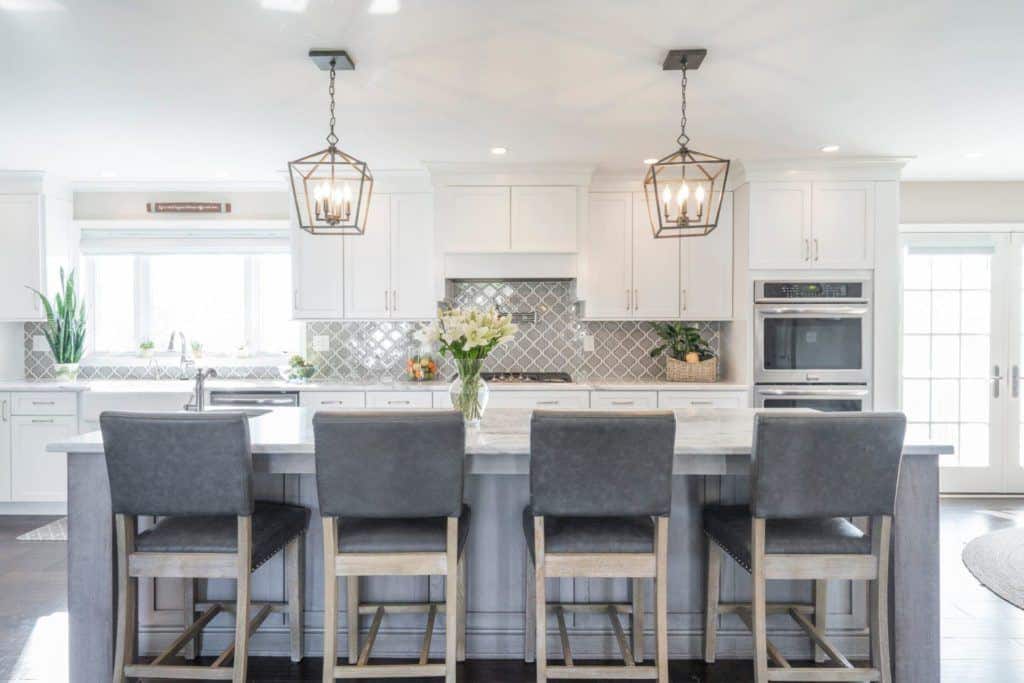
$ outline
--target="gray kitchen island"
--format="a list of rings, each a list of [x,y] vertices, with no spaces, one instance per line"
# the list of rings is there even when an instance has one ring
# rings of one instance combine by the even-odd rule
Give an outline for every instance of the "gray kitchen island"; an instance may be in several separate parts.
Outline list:
[[[512,658],[524,656],[525,546],[520,519],[529,495],[529,410],[495,409],[486,413],[481,428],[467,432],[467,502],[474,508],[467,551],[468,593],[467,653],[470,658]],[[754,409],[679,409],[669,550],[669,649],[671,658],[700,658],[703,635],[704,547],[700,509],[707,502],[744,502],[747,496]],[[111,679],[115,601],[113,523],[101,434],[92,432],[48,445],[48,451],[68,454],[69,578],[69,662],[71,683],[92,683]],[[938,455],[951,452],[950,446],[909,442],[905,448],[894,522],[891,637],[896,682],[923,683],[939,681],[939,606]],[[308,535],[305,568],[306,613],[304,653],[318,657],[322,650],[322,542],[315,487],[311,411],[303,408],[280,408],[250,419],[258,498],[304,505],[315,510]],[[140,581],[140,654],[158,653],[180,632],[184,620],[181,580]],[[866,583],[836,580],[830,587],[829,635],[853,659],[868,654]],[[387,577],[361,580],[366,600],[389,602],[437,600],[443,596],[443,581],[434,578]],[[373,651],[377,657],[415,657],[421,643],[424,615],[394,615],[383,623]],[[575,658],[616,656],[615,637],[606,620],[587,614],[566,615]],[[549,601],[628,600],[628,580],[558,579],[549,583]],[[272,614],[252,638],[250,651],[253,656],[289,656],[289,637],[284,614]],[[719,658],[750,658],[751,637],[736,615],[723,615],[718,638]],[[790,621],[769,619],[770,638],[788,658],[810,658],[811,643]],[[285,591],[282,559],[277,557],[254,573],[253,600],[281,600]],[[723,600],[742,601],[751,596],[746,572],[726,561],[722,580]],[[205,629],[204,654],[219,653],[233,638],[233,620],[222,614]],[[769,601],[811,601],[811,582],[774,582],[769,588]],[[235,593],[230,581],[210,580],[201,599],[231,599]],[[549,652],[553,660],[561,655],[557,631],[549,629]],[[442,656],[443,639],[435,637],[433,656]],[[343,612],[339,617],[340,632],[348,628]],[[653,652],[652,633],[645,650]]]

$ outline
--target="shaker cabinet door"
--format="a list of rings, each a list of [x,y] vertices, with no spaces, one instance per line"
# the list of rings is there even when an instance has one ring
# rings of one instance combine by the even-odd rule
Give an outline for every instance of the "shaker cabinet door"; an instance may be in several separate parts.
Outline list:
[[[577,251],[577,191],[575,187],[552,186],[548,187],[511,187],[511,250],[519,252],[546,252],[553,253]]]
[[[43,243],[43,232],[41,196],[32,194],[0,195],[0,222],[4,237],[4,248],[0,250],[0,321],[19,321],[38,320],[43,318],[41,305],[36,295],[26,287],[44,290]]]
[[[751,183],[749,206],[749,265],[751,269],[806,268],[811,266],[811,182],[794,182],[762,183]]]
[[[434,276],[434,243],[433,202],[430,194],[393,194],[391,202],[391,238],[390,249],[392,298],[391,303],[391,317],[401,319],[422,319],[435,317],[437,305]]]
[[[77,433],[77,418],[73,416],[12,416],[11,421],[11,500],[15,502],[65,502],[67,497],[67,481],[66,454],[46,452],[46,444],[73,436]]]
[[[445,253],[491,253],[508,251],[510,247],[510,188],[506,186],[496,187],[453,186],[444,188],[439,195],[442,206],[442,222],[438,227]]]
[[[634,219],[632,317],[641,320],[678,319],[680,315],[681,290],[680,283],[680,270],[681,244],[685,238],[654,238],[644,197],[641,193],[633,196]]]
[[[707,236],[682,239],[682,284],[681,319],[686,320],[727,320],[733,317],[733,209],[732,192],[727,192],[723,201],[717,227]]]
[[[344,237],[323,235],[311,235],[298,227],[293,211],[293,218],[290,233],[292,256],[293,318],[298,319],[340,319],[343,315],[343,287],[342,276],[343,254],[342,246]]]
[[[390,195],[378,195],[372,198],[364,234],[338,238],[344,241],[344,291],[345,295],[344,318],[349,319],[379,319],[388,317],[392,306],[392,297],[389,274]]]
[[[812,261],[815,268],[872,268],[874,263],[874,184],[870,182],[838,182],[834,183],[813,183],[812,240]]]
[[[589,221],[584,232],[585,236],[579,266],[582,293],[585,301],[585,317],[589,319],[623,320],[631,317],[632,307],[632,195],[628,192],[612,193],[591,193],[589,200]]]

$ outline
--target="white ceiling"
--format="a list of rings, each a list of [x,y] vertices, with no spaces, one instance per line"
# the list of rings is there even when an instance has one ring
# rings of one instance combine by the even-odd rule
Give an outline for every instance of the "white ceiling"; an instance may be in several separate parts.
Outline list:
[[[259,180],[277,177],[287,161],[320,148],[326,131],[327,77],[305,57],[309,47],[345,47],[355,56],[357,71],[338,73],[338,124],[342,148],[380,169],[421,168],[425,161],[487,162],[492,145],[507,146],[507,163],[566,162],[642,170],[641,159],[670,153],[678,132],[679,74],[659,68],[668,48],[707,47],[710,55],[690,80],[689,130],[696,149],[743,160],[815,156],[826,142],[841,145],[840,155],[912,155],[905,178],[1024,179],[1024,61],[1019,56],[1024,4],[1018,0],[812,0],[780,2],[771,0],[403,0],[397,15],[368,14],[369,0],[311,0],[301,13],[264,9],[260,0],[0,0],[0,167],[42,169],[81,180],[100,177]]]

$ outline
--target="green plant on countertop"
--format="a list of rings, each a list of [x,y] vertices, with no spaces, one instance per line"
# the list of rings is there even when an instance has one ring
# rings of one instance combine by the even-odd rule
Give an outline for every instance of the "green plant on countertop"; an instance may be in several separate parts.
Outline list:
[[[155,347],[155,343],[151,340],[143,340],[139,345],[139,349],[142,351],[152,351]]]
[[[194,340],[190,343],[190,347],[194,358],[198,358],[202,357],[204,348],[202,343],[198,341]]]
[[[664,353],[677,360],[687,362],[697,362],[714,358],[715,354],[696,328],[680,322],[651,322],[652,327],[664,343],[661,344],[650,351],[650,357],[655,358]]]
[[[36,289],[29,287],[39,298],[43,305],[46,315],[44,333],[57,364],[77,364],[83,355],[86,326],[86,311],[84,303],[78,297],[74,270],[65,278],[64,268],[60,268],[60,290],[55,294],[53,302],[49,301],[43,293]]]
[[[309,380],[316,372],[316,367],[310,363],[300,355],[293,355],[289,360],[289,379]]]

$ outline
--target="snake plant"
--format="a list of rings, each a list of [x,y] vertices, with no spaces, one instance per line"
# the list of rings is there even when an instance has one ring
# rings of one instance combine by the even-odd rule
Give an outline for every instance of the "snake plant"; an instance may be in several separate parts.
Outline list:
[[[73,269],[66,279],[64,269],[60,268],[60,287],[52,302],[39,290],[29,287],[41,300],[46,314],[44,333],[57,364],[77,364],[83,355],[86,324],[86,314],[84,302],[80,300],[76,287],[75,271]]]

